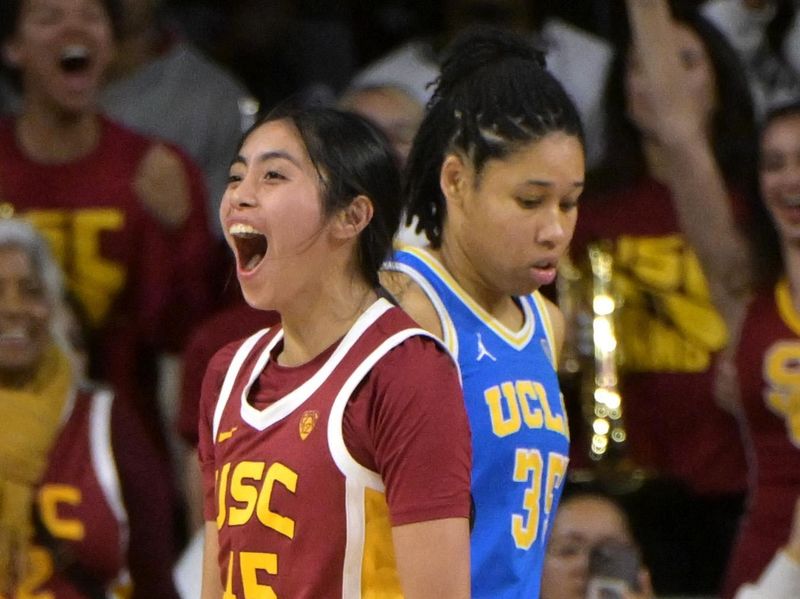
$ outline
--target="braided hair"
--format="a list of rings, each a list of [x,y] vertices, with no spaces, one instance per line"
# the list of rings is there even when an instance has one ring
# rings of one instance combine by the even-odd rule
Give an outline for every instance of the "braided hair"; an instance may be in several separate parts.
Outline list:
[[[575,107],[561,85],[545,68],[544,55],[525,38],[505,30],[482,27],[468,30],[457,37],[447,49],[434,93],[427,107],[427,113],[416,135],[406,166],[404,197],[408,225],[417,217],[418,223],[417,232],[424,231],[434,248],[441,246],[443,224],[446,214],[446,202],[439,184],[441,166],[447,154],[458,153],[469,159],[478,176],[489,159],[501,159],[553,132],[563,132],[584,141],[580,118]]]

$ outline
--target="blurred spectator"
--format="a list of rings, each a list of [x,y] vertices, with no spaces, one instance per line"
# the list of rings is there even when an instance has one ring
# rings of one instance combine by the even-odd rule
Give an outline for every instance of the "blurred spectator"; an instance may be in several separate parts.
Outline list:
[[[265,112],[292,96],[296,104],[333,104],[352,76],[355,66],[355,56],[348,4],[337,0],[237,0],[224,3],[224,29],[219,34],[219,43],[215,55],[233,68],[260,102]]]
[[[457,32],[474,23],[485,23],[531,33],[546,52],[548,69],[558,78],[577,106],[586,132],[587,161],[591,166],[601,154],[603,146],[601,93],[613,54],[610,45],[600,38],[557,18],[548,18],[539,24],[532,21],[533,8],[522,0],[444,0],[444,29],[441,39],[421,38],[412,39],[363,69],[354,79],[355,86],[391,84],[403,87],[416,96],[425,105],[430,98],[433,88],[430,84],[439,76],[439,52]]]
[[[9,209],[26,216],[44,234],[65,271],[69,291],[78,299],[91,325],[91,376],[112,383],[121,399],[132,402],[155,437],[163,442],[156,392],[162,355],[179,352],[188,330],[209,311],[209,254],[210,245],[202,174],[179,150],[126,129],[98,113],[96,106],[101,81],[112,54],[112,3],[99,0],[11,0],[1,3],[0,24],[5,59],[15,71],[22,89],[22,110],[16,118],[0,121],[0,197]]]
[[[727,401],[739,414],[743,432],[751,452],[749,500],[728,570],[724,596],[728,597],[744,582],[753,582],[762,572],[777,549],[786,542],[797,498],[800,494],[800,434],[797,399],[800,387],[794,373],[800,354],[800,312],[798,308],[800,273],[798,265],[796,197],[800,183],[800,167],[797,158],[800,147],[800,103],[796,102],[768,113],[760,142],[759,188],[765,214],[762,219],[764,236],[759,238],[756,218],[749,224],[748,233],[757,239],[756,254],[758,260],[745,293],[730,293],[720,304],[728,305],[729,325],[739,343],[719,373],[729,381],[719,389],[729,390]],[[704,264],[712,280],[723,275],[710,264]],[[739,248],[729,240],[719,241],[731,254]],[[701,199],[701,206],[706,206],[709,200]]]
[[[338,107],[359,114],[382,130],[389,140],[397,156],[399,165],[404,166],[415,134],[424,116],[424,107],[416,98],[403,88],[392,84],[384,85],[368,85],[361,87],[350,87],[339,100]],[[422,232],[416,233],[416,218],[409,225],[403,218],[397,236],[397,243],[419,246],[427,245],[427,238]]]
[[[107,115],[141,133],[156,136],[175,143],[192,157],[204,173],[209,199],[208,209],[209,225],[213,233],[222,239],[217,216],[221,196],[227,182],[228,167],[243,131],[255,118],[258,107],[257,103],[231,73],[208,59],[186,40],[167,27],[159,12],[160,0],[123,0],[121,25],[117,51],[109,71],[108,81],[100,99],[100,105]]]
[[[664,20],[657,25],[658,37],[642,27],[643,20],[633,20],[633,44],[623,49],[611,74],[606,97],[608,145],[600,176],[593,177],[584,199],[573,242],[573,259],[585,265],[590,243],[607,243],[614,266],[613,281],[621,301],[618,313],[618,349],[623,358],[620,386],[625,412],[630,455],[639,465],[652,469],[669,490],[645,495],[653,526],[637,527],[650,536],[641,538],[657,593],[717,593],[742,507],[747,467],[735,418],[718,407],[714,398],[714,365],[729,339],[724,320],[711,302],[721,292],[703,277],[697,255],[721,259],[714,251],[720,238],[734,235],[735,223],[725,216],[698,209],[697,194],[712,196],[723,205],[731,203],[738,218],[745,219],[745,200],[752,187],[755,131],[747,81],[736,55],[723,36],[693,10],[675,13],[673,22],[662,2],[630,0],[629,7],[664,7]],[[654,87],[647,77],[655,50],[669,56],[677,73],[668,85],[680,88],[686,101],[667,103],[665,92]],[[748,266],[746,247],[734,262],[722,264],[728,276],[727,285],[737,286]]]
[[[628,517],[620,504],[610,496],[598,491],[568,485],[565,489],[550,532],[542,579],[541,599],[585,599],[592,575],[590,568],[590,556],[592,551],[603,546],[637,554],[636,542]],[[653,597],[647,570],[642,566],[639,570],[637,582],[641,593],[628,595],[629,599]]]
[[[0,447],[0,595],[11,597],[75,597],[88,598],[124,595],[133,599],[178,598],[170,576],[174,553],[171,523],[171,496],[167,473],[137,419],[124,402],[115,401],[112,390],[91,385],[75,371],[63,313],[61,275],[43,240],[28,223],[14,219],[0,220],[0,395],[0,417],[4,426]]]
[[[762,116],[771,107],[800,98],[800,14],[793,0],[710,0],[703,5],[703,14],[722,31],[739,54],[746,68],[750,81],[758,116]]]

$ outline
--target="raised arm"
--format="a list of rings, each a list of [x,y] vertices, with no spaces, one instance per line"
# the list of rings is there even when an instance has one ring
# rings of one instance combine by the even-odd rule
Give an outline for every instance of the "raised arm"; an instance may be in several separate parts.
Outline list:
[[[661,151],[661,174],[672,193],[682,230],[697,254],[709,283],[712,298],[732,331],[738,331],[751,282],[751,261],[749,243],[736,225],[727,188],[712,148],[710,117],[702,111],[706,109],[690,95],[691,85],[689,74],[682,64],[674,27],[666,0],[626,0],[636,55],[651,111],[645,118],[646,123],[637,123],[646,137],[650,136]]]

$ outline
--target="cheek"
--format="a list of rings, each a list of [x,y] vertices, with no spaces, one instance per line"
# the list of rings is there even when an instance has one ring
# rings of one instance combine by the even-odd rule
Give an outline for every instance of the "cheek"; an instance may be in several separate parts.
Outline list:
[[[759,190],[762,197],[767,204],[770,203],[780,183],[780,176],[775,174],[761,174],[759,181]]]

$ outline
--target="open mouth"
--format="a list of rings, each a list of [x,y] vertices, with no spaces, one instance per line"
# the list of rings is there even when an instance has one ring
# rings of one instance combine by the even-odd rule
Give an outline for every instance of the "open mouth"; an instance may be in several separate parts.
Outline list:
[[[237,256],[237,260],[241,268],[245,272],[250,272],[256,269],[263,259],[267,252],[268,246],[267,237],[249,225],[239,224],[235,224],[230,227],[229,232],[234,242]]]
[[[77,73],[87,70],[91,64],[91,58],[90,53],[87,47],[82,45],[70,45],[63,49],[59,58],[59,66],[64,72],[71,73]]]

